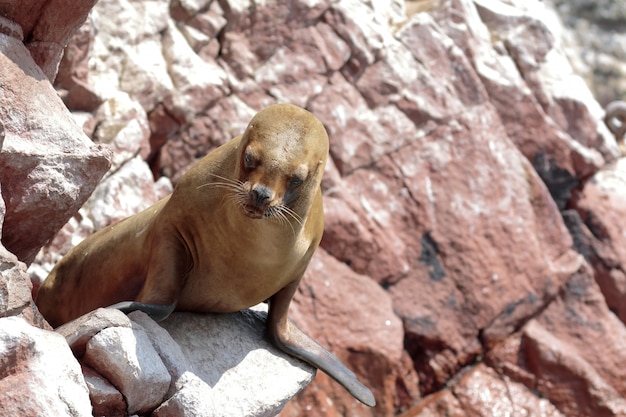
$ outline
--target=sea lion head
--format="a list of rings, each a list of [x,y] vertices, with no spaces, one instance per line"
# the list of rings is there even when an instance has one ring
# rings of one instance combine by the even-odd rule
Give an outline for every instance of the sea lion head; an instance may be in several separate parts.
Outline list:
[[[315,193],[318,192],[328,153],[328,136],[321,122],[310,112],[291,104],[277,104],[268,107],[256,114],[247,127],[242,137],[238,150],[238,159],[236,165],[236,174],[241,186],[238,201],[245,215],[253,219],[270,218],[277,218],[290,221],[302,219],[308,210]]]

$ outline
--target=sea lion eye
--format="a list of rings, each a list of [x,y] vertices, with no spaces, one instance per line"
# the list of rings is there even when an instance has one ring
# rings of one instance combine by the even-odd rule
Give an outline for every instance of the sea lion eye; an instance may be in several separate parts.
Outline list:
[[[244,164],[245,168],[249,169],[253,169],[255,166],[256,165],[253,157],[250,153],[246,152],[244,154]]]
[[[297,188],[299,186],[303,183],[303,179],[299,177],[295,176],[291,178],[288,185],[291,189]]]

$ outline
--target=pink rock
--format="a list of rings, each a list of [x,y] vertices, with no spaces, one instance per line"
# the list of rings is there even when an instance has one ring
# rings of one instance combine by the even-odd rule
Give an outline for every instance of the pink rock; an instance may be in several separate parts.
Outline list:
[[[4,126],[5,136],[0,161],[0,181],[6,208],[2,238],[3,245],[23,262],[30,263],[37,252],[79,208],[109,166],[109,153],[104,149],[91,143],[74,121],[23,45],[16,39],[0,34],[4,40],[0,47],[0,81],[15,88],[5,88],[0,91],[0,117]]]
[[[569,226],[578,250],[587,258],[594,268],[595,276],[609,307],[622,321],[626,323],[626,239],[626,227],[623,222],[626,217],[626,158],[621,158],[614,164],[606,167],[595,175],[584,187],[575,206],[575,212],[570,212]]]
[[[93,50],[94,28],[92,22],[88,19],[75,33],[66,47],[55,79],[55,84],[57,87],[65,90],[62,95],[64,102],[70,110],[92,112],[101,104],[103,98],[98,96],[93,90],[89,84],[88,73],[89,73],[88,64],[89,57]]]
[[[624,393],[626,389],[618,364],[625,362],[626,328],[608,309],[588,266],[583,266],[579,272],[571,277],[556,299],[535,319],[522,328],[521,334],[515,334],[492,350],[487,357],[487,362],[501,373],[538,391],[565,415],[597,415],[618,416],[626,412]]]
[[[0,416],[36,416],[87,417],[92,415],[88,392],[78,363],[74,358],[64,339],[56,333],[35,328],[19,317],[0,318],[0,392]]]
[[[373,281],[354,272],[322,250],[318,250],[307,271],[292,305],[290,316],[303,330],[342,359],[373,391],[377,401],[377,408],[370,410],[360,404],[340,386],[320,372],[313,383],[300,394],[300,398],[318,397],[321,403],[331,401],[337,409],[365,415],[391,409],[399,401],[396,395],[396,386],[404,382],[408,386],[415,382],[415,374],[401,369],[398,365],[403,364],[402,324],[394,313],[389,296]],[[418,395],[414,390],[410,395]],[[289,415],[289,409],[284,415]]]
[[[26,266],[18,260],[16,256],[9,252],[0,244],[0,317],[12,316],[31,308],[31,295],[32,285],[26,270]]]
[[[36,62],[41,68],[51,83],[54,79],[63,53],[63,46],[67,44],[71,35],[85,20],[96,0],[87,1],[76,4],[70,0],[10,0],[3,6],[3,17],[13,21],[21,26],[23,37],[26,41],[26,46]],[[38,13],[32,13],[35,9]]]
[[[120,392],[107,380],[92,369],[84,365],[81,368],[89,391],[89,395],[93,410],[93,416],[125,417],[127,408],[124,398]]]

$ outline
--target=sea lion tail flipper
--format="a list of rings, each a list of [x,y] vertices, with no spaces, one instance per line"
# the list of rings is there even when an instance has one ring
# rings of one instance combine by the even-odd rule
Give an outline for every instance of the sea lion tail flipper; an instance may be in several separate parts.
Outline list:
[[[155,304],[151,304],[133,301],[129,301],[125,302],[121,302],[107,307],[117,309],[127,314],[131,312],[139,310],[145,313],[155,321],[159,322],[167,318],[175,309],[176,303],[169,305]]]
[[[321,370],[339,383],[358,400],[368,406],[373,407],[377,404],[371,391],[358,380],[355,374],[351,371],[334,355],[301,330],[288,317],[289,304],[294,295],[301,277],[286,286],[270,298],[267,325],[269,334],[276,346],[285,352],[306,362]]]
[[[345,388],[359,401],[368,406],[373,407],[376,405],[376,401],[371,391],[357,379],[356,375],[350,370],[334,355],[305,333],[294,324],[291,320],[287,320],[288,333],[287,337],[281,337],[278,335],[272,335],[275,343],[280,349],[312,365],[321,370],[334,379]]]

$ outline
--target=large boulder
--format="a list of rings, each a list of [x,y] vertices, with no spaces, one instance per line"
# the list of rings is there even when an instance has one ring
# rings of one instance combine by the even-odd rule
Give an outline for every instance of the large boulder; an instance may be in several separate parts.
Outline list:
[[[79,365],[64,339],[60,335],[50,331],[38,329],[32,326],[21,317],[0,318],[0,379],[0,415],[79,417],[87,417],[92,416],[88,390]]]
[[[4,129],[4,139],[0,156],[0,182],[6,207],[2,232],[2,244],[23,262],[30,263],[38,252],[83,204],[102,176],[109,168],[109,151],[91,141],[76,124],[56,92],[19,37],[9,36],[0,30],[0,80],[5,87],[0,90],[0,120]],[[14,23],[2,18],[0,26],[15,27],[20,28]]]

